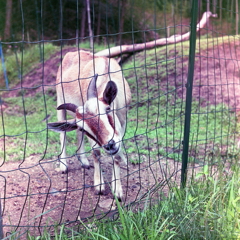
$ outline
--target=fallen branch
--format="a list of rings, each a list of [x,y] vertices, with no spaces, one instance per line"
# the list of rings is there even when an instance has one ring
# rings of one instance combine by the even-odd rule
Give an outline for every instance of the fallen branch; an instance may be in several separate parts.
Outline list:
[[[144,43],[130,45],[126,45],[118,46],[103,50],[95,54],[96,56],[115,57],[121,54],[127,53],[131,53],[141,51],[147,49],[151,49],[158,46],[162,46],[170,44],[174,44],[180,42],[187,41],[190,37],[190,32],[188,32],[182,35],[174,35],[168,38],[163,38]],[[210,12],[205,12],[202,17],[200,21],[197,25],[197,29],[196,30],[197,32],[204,28],[209,21],[210,17],[212,17],[216,18],[218,14],[213,14]]]

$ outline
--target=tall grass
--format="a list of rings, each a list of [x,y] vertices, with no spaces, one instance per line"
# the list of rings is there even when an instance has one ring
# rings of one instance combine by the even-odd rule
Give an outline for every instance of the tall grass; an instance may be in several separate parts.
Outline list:
[[[86,239],[132,240],[138,239],[143,240],[188,239],[188,240],[213,239],[240,239],[240,176],[238,164],[235,164],[227,175],[225,171],[220,171],[217,176],[212,175],[207,167],[200,171],[196,178],[193,178],[185,189],[181,189],[177,187],[173,187],[170,191],[167,198],[163,196],[156,202],[151,202],[149,198],[139,206],[132,206],[130,210],[125,210],[117,201],[118,211],[118,218],[114,220],[100,221],[95,221],[87,224],[81,223],[79,228],[69,228],[62,226],[59,231],[57,227],[54,239],[82,239]],[[50,233],[46,232],[39,238],[42,240],[52,239]],[[39,239],[29,235],[29,239]]]

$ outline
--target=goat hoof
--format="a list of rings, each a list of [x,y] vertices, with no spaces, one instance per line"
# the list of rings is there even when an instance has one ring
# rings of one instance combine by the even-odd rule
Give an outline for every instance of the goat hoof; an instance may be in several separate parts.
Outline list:
[[[122,202],[122,197],[113,196],[112,198],[114,199],[117,198],[119,202]]]
[[[63,174],[67,174],[68,173],[68,169],[64,170],[62,170],[61,173]]]
[[[105,190],[95,190],[95,195],[107,195],[107,194]]]
[[[90,165],[82,164],[82,168],[90,170],[88,169],[90,169]]]
[[[68,168],[65,164],[64,166],[60,166],[60,171],[62,174],[66,174],[68,172]]]
[[[95,195],[103,195],[103,192],[98,190],[95,190]]]

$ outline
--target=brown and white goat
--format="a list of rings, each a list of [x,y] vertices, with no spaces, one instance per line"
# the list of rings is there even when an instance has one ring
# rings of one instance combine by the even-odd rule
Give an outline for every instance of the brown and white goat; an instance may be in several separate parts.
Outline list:
[[[131,98],[131,94],[129,86],[122,74],[122,70],[116,60],[103,57],[95,57],[92,53],[81,50],[80,51],[67,53],[63,59],[62,64],[59,68],[57,75],[56,84],[58,110],[57,112],[58,122],[48,124],[48,128],[54,131],[60,132],[61,151],[60,160],[60,168],[62,172],[67,172],[66,141],[66,131],[77,130],[78,147],[77,151],[77,155],[82,164],[82,168],[89,168],[89,162],[84,153],[84,134],[86,134],[93,150],[94,166],[94,183],[97,194],[103,193],[105,189],[103,177],[99,163],[100,157],[100,151],[99,147],[102,147],[108,155],[114,156],[114,160],[112,178],[112,190],[115,194],[117,198],[122,199],[123,193],[120,178],[120,168],[119,164],[121,160],[126,161],[121,149],[122,139],[125,132],[127,113],[128,108]],[[66,120],[66,111],[75,117],[71,120]]]

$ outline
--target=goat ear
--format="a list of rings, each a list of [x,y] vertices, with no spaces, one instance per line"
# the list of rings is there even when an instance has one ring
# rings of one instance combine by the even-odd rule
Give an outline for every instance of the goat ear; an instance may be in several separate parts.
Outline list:
[[[78,108],[75,104],[69,103],[64,103],[66,104],[62,104],[56,108],[58,109],[56,110],[68,110],[73,112],[76,113],[76,109]]]
[[[112,103],[115,98],[117,94],[117,90],[118,91],[116,83],[112,81],[109,81],[105,89],[103,94],[103,98],[104,102],[106,102],[109,106]]]
[[[94,98],[98,97],[97,96],[96,82],[98,77],[98,74],[95,74],[93,78],[91,80],[88,87],[87,94],[87,99]]]
[[[78,127],[76,123],[76,120],[74,119],[66,121],[64,121],[54,122],[46,124],[48,125],[48,129],[49,129],[56,132],[67,132],[72,131],[77,129]]]

